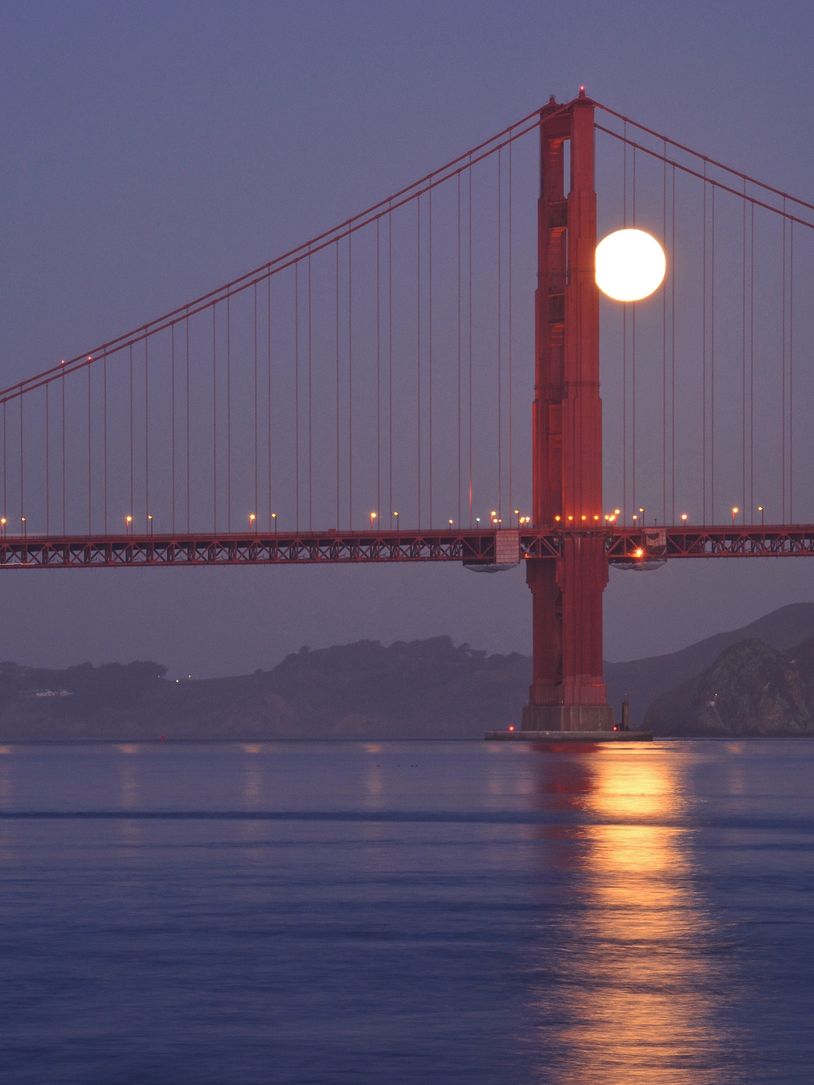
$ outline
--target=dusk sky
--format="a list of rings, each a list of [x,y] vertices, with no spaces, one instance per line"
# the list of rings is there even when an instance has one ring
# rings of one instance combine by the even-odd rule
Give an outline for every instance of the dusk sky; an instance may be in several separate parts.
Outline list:
[[[2,181],[0,272],[0,382],[5,386],[190,299],[360,210],[556,96],[567,101],[582,83],[600,101],[725,162],[804,198],[814,198],[814,8],[808,3],[386,3],[9,3],[0,6]],[[4,572],[0,658],[49,666],[147,658],[168,664],[171,674],[215,675],[269,668],[291,651],[368,638],[389,642],[443,634],[491,651],[530,651],[530,598],[520,571],[479,578],[454,565],[406,567]],[[670,651],[706,635],[747,622],[784,603],[814,599],[814,562],[788,560],[676,562],[647,576],[613,572],[606,596],[606,658],[615,660]],[[515,284],[518,306],[532,302],[533,281]]]

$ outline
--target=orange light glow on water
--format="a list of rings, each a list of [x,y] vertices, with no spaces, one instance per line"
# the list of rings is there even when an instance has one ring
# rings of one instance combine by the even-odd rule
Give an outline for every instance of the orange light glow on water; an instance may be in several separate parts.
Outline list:
[[[675,825],[683,803],[680,779],[662,752],[628,748],[602,751],[592,757],[590,784],[579,802],[592,818],[585,827],[581,854],[587,905],[580,942],[583,952],[574,960],[568,1004],[561,1007],[564,1017],[575,1022],[561,1037],[573,1055],[574,1076],[561,1078],[575,1084],[589,1079],[585,1067],[602,1068],[602,1085],[648,1085],[661,1080],[658,1067],[677,1064],[699,1036],[707,1009],[703,992],[704,958],[697,945],[704,923],[691,887],[688,831]],[[718,1046],[721,1037],[710,1035],[709,1042]],[[630,1070],[639,1067],[639,1077]]]
[[[709,953],[709,936],[715,922],[705,905],[694,862],[695,833],[685,819],[685,758],[669,749],[639,745],[563,746],[557,754],[547,750],[539,765],[538,791],[542,808],[558,816],[542,828],[539,839],[545,900],[549,898],[551,871],[557,869],[576,887],[581,905],[540,947],[539,1002],[533,1007],[544,1042],[555,1037],[559,1054],[556,1079],[560,1085],[662,1085],[686,1080],[673,1070],[687,1064],[688,1051],[718,1066],[734,1040],[715,1013],[728,965]],[[567,980],[558,992],[555,1025],[550,1025],[550,957],[553,939],[567,959]],[[702,1080],[688,1071],[686,1083]]]

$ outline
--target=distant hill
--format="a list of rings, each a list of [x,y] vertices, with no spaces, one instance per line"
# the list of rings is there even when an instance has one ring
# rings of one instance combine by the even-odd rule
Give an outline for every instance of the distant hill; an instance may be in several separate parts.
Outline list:
[[[519,654],[491,655],[464,645],[455,647],[448,636],[413,642],[398,642],[387,647],[371,641],[312,651],[306,648],[289,656],[273,669],[239,677],[176,682],[166,680],[164,667],[153,663],[93,667],[89,664],[62,671],[44,671],[0,663],[0,739],[83,738],[310,738],[478,738],[489,728],[517,718],[527,689],[529,660]]]
[[[152,661],[50,670],[0,662],[0,740],[78,738],[153,739],[161,737],[191,739],[480,738],[484,731],[518,720],[529,690],[530,658],[519,654],[488,654],[465,645],[455,646],[448,636],[386,645],[371,641],[293,653],[271,670],[236,677],[177,682],[167,680],[165,667]],[[711,637],[673,654],[607,665],[608,695],[617,712],[625,694],[630,694],[634,722],[668,733],[736,733],[720,726],[723,711],[727,728],[736,727],[738,711],[745,731],[767,733],[787,719],[792,729],[808,727],[806,714],[814,703],[807,699],[807,674],[814,676],[814,649],[788,656],[788,649],[814,639],[814,603],[786,606],[744,628]],[[750,684],[752,677],[765,671],[772,693],[761,700]],[[736,698],[741,688],[748,700],[724,711],[722,697]],[[703,709],[717,689],[718,716]],[[751,643],[746,656],[726,652],[745,641]]]

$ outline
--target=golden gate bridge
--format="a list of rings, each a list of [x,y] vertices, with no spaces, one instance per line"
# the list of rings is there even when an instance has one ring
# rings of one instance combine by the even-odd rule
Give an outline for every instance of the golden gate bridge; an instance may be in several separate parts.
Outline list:
[[[808,360],[814,314],[803,304],[814,273],[814,205],[728,166],[594,101],[581,90],[576,99],[539,108],[409,185],[292,250],[115,338],[55,363],[0,391],[0,568],[19,569],[315,563],[456,561],[483,572],[524,565],[533,605],[533,678],[523,725],[527,731],[608,731],[614,726],[602,675],[602,597],[610,567],[640,571],[677,558],[814,555],[811,443],[805,439],[814,393]],[[667,254],[666,282],[647,301],[602,302],[595,280],[594,256],[599,235],[627,226],[658,236]]]

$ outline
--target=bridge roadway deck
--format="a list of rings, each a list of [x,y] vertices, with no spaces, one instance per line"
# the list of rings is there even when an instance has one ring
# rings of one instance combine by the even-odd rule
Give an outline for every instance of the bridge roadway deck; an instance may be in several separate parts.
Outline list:
[[[272,532],[42,536],[0,535],[0,569],[173,566],[196,567],[215,565],[439,562],[452,561],[483,568],[534,558],[556,559],[567,537],[603,537],[609,562],[620,567],[650,566],[653,562],[682,558],[814,556],[814,525],[793,525],[630,528],[616,525],[609,529],[574,528],[557,531],[533,530],[452,529],[440,531],[401,530],[297,532]]]

